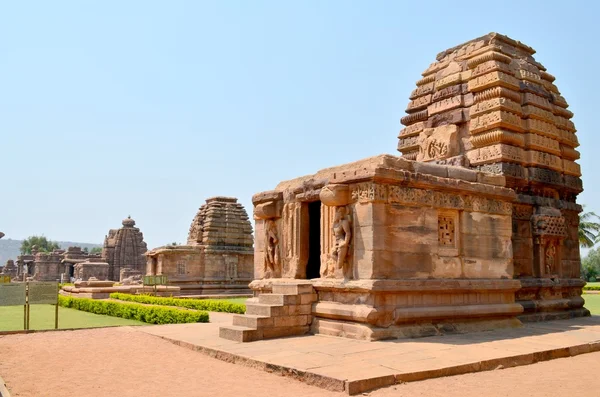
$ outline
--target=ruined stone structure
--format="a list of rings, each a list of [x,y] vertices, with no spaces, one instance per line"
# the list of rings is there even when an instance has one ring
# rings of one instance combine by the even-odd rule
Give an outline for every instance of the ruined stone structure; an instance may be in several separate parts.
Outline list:
[[[579,206],[574,200],[582,190],[572,115],[549,74],[532,56],[533,49],[507,37],[493,33],[440,53],[418,82],[402,122],[399,147],[403,157],[383,155],[323,170],[316,174],[280,183],[275,190],[253,196],[256,238],[255,245],[255,280],[250,285],[257,296],[247,303],[247,314],[235,316],[233,326],[221,328],[221,337],[243,341],[311,332],[370,340],[419,336],[516,326],[521,322],[589,315],[581,298],[580,261],[577,235]]]
[[[118,280],[119,278],[121,269],[128,268],[142,272],[144,271],[146,259],[144,255],[148,249],[143,239],[143,235],[139,228],[135,227],[135,221],[129,217],[122,221],[123,228],[117,229],[111,229],[105,239],[102,254],[103,260],[109,264],[108,273],[109,280]]]
[[[180,286],[182,295],[197,294],[241,294],[250,292],[247,286],[253,278],[253,248],[252,227],[245,210],[236,198],[222,197],[214,197],[206,200],[206,204],[202,205],[192,222],[188,236],[187,245],[159,247],[148,252],[146,275],[168,275],[169,284]]]
[[[11,280],[17,278],[18,273],[18,269],[14,262],[14,260],[9,259],[3,267],[0,267],[0,276],[10,276]]]
[[[74,265],[74,278],[77,280],[81,280],[86,281],[92,278],[96,280],[103,281],[108,280],[109,268],[109,264],[105,262],[99,261],[93,259],[89,259],[78,263]]]
[[[30,277],[34,280],[39,281],[54,281],[59,280],[63,282],[69,282],[75,275],[75,268],[77,264],[83,263],[91,260],[96,262],[100,260],[100,255],[90,254],[82,250],[81,247],[68,247],[67,250],[58,249],[48,253],[35,251],[30,255],[22,255],[17,258],[17,273],[16,278],[23,281]],[[98,274],[91,274],[95,277],[102,277],[102,273]]]

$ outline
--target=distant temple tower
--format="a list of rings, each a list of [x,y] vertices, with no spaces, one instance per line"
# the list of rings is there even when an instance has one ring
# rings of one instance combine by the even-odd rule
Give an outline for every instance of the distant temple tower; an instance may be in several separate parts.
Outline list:
[[[253,278],[253,244],[252,227],[245,209],[234,197],[210,197],[200,208],[192,222],[188,236],[187,245],[158,247],[148,252],[146,274],[151,275],[167,275],[170,285],[180,286],[182,295],[205,294],[240,294],[249,293],[248,284]]]
[[[145,270],[145,254],[147,250],[147,246],[143,239],[143,235],[139,228],[135,227],[135,221],[129,217],[122,221],[123,228],[117,229],[111,229],[105,239],[102,252],[102,256],[109,265],[109,272],[108,276],[109,280],[119,280],[119,276],[121,269],[128,268],[142,272]]]

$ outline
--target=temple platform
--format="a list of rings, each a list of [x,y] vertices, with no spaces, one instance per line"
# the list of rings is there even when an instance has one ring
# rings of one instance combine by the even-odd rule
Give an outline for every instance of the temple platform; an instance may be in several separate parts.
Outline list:
[[[249,366],[290,377],[326,389],[353,395],[398,383],[519,366],[592,352],[600,351],[600,316],[525,324],[519,328],[499,329],[491,331],[388,341],[366,341],[322,335],[308,335],[243,343],[219,338],[219,327],[231,323],[233,316],[225,313],[211,313],[211,324],[186,324],[140,327],[139,331],[157,336],[176,344],[224,361]]]

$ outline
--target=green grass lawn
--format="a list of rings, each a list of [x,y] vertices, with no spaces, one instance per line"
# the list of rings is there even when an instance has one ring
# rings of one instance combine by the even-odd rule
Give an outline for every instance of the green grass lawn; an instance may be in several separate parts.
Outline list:
[[[584,306],[590,311],[592,315],[600,315],[600,294],[585,294],[584,292],[583,297],[585,300],[585,304]]]
[[[59,307],[59,328],[84,328],[123,325],[147,325],[145,323],[133,320],[94,314],[67,308]],[[30,329],[35,330],[50,329],[54,329],[55,309],[53,305],[30,305]],[[0,331],[6,331],[23,330],[23,306],[4,306],[0,308]]]
[[[229,299],[223,299],[223,301],[226,301],[232,303],[241,304],[245,304],[247,299],[250,299],[248,298],[233,298]]]
[[[600,282],[588,282],[587,281],[586,286],[600,286]]]

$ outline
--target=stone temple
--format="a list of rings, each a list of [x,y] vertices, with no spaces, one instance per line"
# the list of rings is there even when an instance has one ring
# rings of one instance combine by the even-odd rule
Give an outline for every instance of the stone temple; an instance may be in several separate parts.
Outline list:
[[[519,326],[522,322],[590,315],[583,306],[578,239],[578,213],[583,209],[575,201],[582,188],[573,115],[546,68],[533,58],[534,49],[500,34],[492,33],[440,53],[420,77],[410,98],[399,139],[401,157],[382,155],[319,171],[315,174],[280,183],[275,189],[253,196],[256,239],[254,261],[256,280],[249,284],[256,296],[248,301],[246,315],[235,315],[232,326],[221,327],[221,337],[242,341],[301,334],[308,332],[370,340],[421,336]]]
[[[105,239],[102,254],[102,258],[108,265],[108,279],[118,281],[120,277],[121,270],[127,269],[142,273],[144,272],[146,263],[145,254],[147,250],[147,246],[143,239],[143,235],[139,228],[135,227],[135,221],[129,217],[122,221],[122,228],[118,229],[111,229]]]
[[[207,199],[193,219],[188,236],[187,245],[177,246],[165,246],[154,249],[146,253],[147,261],[146,275],[167,275],[170,285],[180,286],[182,295],[240,294],[249,293],[248,284],[253,280],[253,246],[252,227],[245,209],[235,198],[218,196]]]

